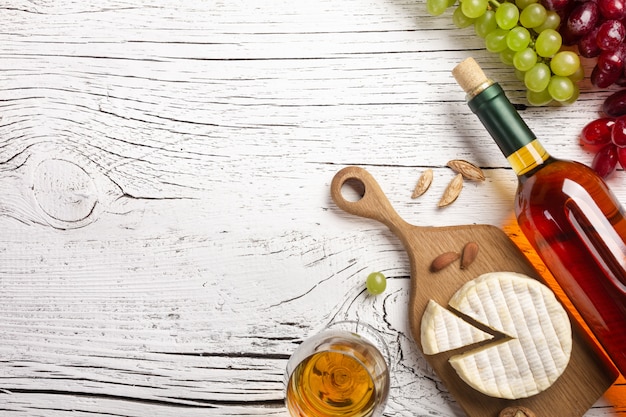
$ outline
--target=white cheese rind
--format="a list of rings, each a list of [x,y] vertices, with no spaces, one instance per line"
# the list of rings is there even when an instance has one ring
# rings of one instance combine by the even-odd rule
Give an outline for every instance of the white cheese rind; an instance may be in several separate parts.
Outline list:
[[[496,272],[483,275],[467,283],[454,294],[449,305],[479,322],[512,337],[498,344],[491,344],[451,358],[450,363],[464,381],[477,390],[489,396],[511,399],[524,398],[537,394],[551,386],[566,368],[570,358],[572,347],[571,325],[567,314],[550,289],[539,282],[524,275],[510,272]]]
[[[486,333],[463,320],[437,303],[430,299],[422,317],[420,330],[421,332],[421,343],[424,354],[431,355],[459,348],[486,340],[492,339],[493,335]]]

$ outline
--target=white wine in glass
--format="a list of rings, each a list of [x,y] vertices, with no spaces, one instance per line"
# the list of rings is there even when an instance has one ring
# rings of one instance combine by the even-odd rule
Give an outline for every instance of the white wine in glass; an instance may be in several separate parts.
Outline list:
[[[381,415],[385,404],[389,389],[389,373],[387,364],[388,352],[383,340],[371,326],[357,322],[346,321],[333,323],[320,333],[306,340],[294,353],[288,362],[286,380],[286,406],[293,417],[372,417]]]

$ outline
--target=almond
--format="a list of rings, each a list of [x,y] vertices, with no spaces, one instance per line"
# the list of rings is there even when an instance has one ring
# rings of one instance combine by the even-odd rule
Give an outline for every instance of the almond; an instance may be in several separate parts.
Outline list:
[[[443,194],[438,204],[438,207],[444,207],[450,204],[456,200],[460,193],[462,189],[463,185],[463,176],[459,172],[455,177],[448,185]]]
[[[477,166],[467,161],[458,159],[448,161],[447,166],[451,168],[454,171],[461,174],[466,179],[474,181],[484,181],[485,177],[481,169]]]
[[[461,269],[465,269],[472,263],[473,263],[477,256],[479,249],[479,245],[475,242],[468,242],[464,247],[461,256]]]
[[[430,268],[431,272],[437,272],[443,269],[455,261],[460,257],[459,253],[455,252],[446,252],[437,256],[432,262]]]
[[[430,186],[432,182],[433,178],[433,169],[426,169],[420,176],[418,180],[417,184],[411,196],[412,200],[420,196],[426,192]]]

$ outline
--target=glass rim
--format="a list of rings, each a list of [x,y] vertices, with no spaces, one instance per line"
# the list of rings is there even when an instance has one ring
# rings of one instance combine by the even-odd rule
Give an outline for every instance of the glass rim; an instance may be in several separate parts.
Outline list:
[[[336,330],[348,332],[364,340],[373,346],[379,351],[386,363],[389,369],[391,366],[391,358],[390,351],[387,344],[378,329],[377,329],[371,324],[367,322],[359,320],[339,320],[330,322],[322,331],[332,330]]]

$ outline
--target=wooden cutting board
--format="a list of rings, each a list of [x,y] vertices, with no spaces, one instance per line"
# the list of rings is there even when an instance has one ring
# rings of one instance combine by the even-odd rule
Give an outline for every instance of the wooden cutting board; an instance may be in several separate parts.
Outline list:
[[[420,326],[422,315],[430,298],[444,307],[455,292],[464,284],[484,273],[495,271],[513,271],[522,273],[544,282],[541,277],[520,250],[501,229],[490,225],[471,225],[440,227],[422,227],[409,224],[398,215],[375,180],[366,170],[356,167],[347,167],[338,172],[333,179],[331,186],[331,195],[338,207],[351,214],[376,220],[386,225],[402,242],[409,256],[411,268],[411,284],[409,306],[409,320],[413,338],[421,350]],[[448,362],[450,357],[463,351],[459,349],[434,355],[424,355],[428,362],[469,417],[496,417],[506,407],[521,405],[533,410],[538,417],[581,417],[617,379],[618,373],[599,352],[575,320],[570,317],[573,328],[573,348],[570,361],[565,371],[549,389],[527,399],[509,400],[487,396],[475,390],[462,381]],[[435,273],[429,269],[434,258],[445,252],[452,251],[460,253],[467,242],[477,242],[480,248],[476,260],[466,268],[461,269],[458,262]],[[362,197],[357,201],[349,201],[342,193],[342,187],[348,182],[355,182],[362,190]]]

